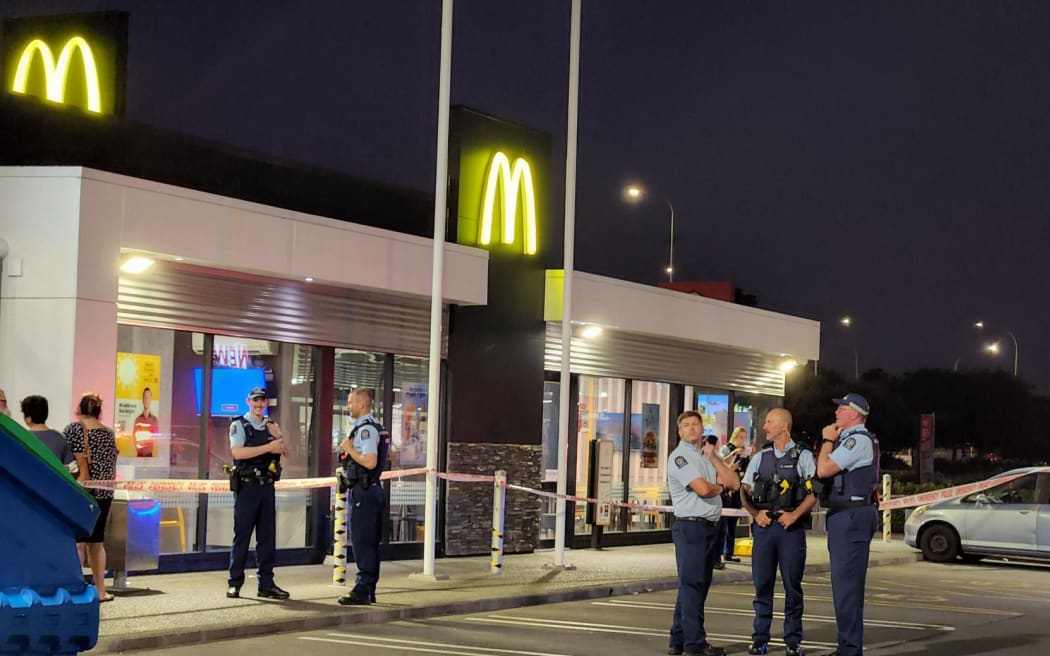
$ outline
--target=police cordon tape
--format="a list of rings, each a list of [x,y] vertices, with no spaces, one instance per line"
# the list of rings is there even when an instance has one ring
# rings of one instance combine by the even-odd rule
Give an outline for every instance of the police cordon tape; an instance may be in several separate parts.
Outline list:
[[[120,490],[140,492],[202,494],[230,493],[227,479],[141,479],[118,481],[91,480],[82,482],[84,487],[93,489]],[[879,506],[880,511],[914,507],[979,492],[1011,481],[1025,474],[1015,474],[923,493],[884,500]],[[288,479],[275,482],[275,490],[295,490],[334,487],[337,482],[335,477],[317,477],[315,478]],[[579,503],[599,503],[599,499],[538,490],[506,482],[506,488],[547,498],[562,499]],[[476,482],[495,483],[495,476],[448,472],[437,472],[437,477],[454,482]],[[608,500],[610,506],[669,513],[674,509],[670,506]],[[431,470],[424,468],[386,471],[381,476],[381,480],[388,480],[425,475]],[[723,507],[722,516],[747,517],[747,510]]]
[[[1004,476],[919,494],[893,498],[880,503],[879,510],[883,511],[913,507],[919,506],[980,492],[1013,480],[1026,475],[1022,473],[1009,476]]]

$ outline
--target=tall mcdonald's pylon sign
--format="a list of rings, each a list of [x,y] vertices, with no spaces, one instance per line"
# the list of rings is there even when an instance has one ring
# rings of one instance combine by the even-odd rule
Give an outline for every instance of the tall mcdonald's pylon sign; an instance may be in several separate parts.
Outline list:
[[[47,43],[40,39],[34,39],[25,46],[19,58],[11,89],[14,93],[25,94],[27,90],[31,66],[38,53],[42,61],[47,101],[64,104],[71,60],[75,52],[79,52],[82,59],[85,78],[86,100],[86,109],[91,112],[102,113],[102,106],[98,71],[93,53],[87,41],[82,36],[73,36],[64,43],[56,62],[53,52]]]
[[[533,180],[530,166],[524,158],[518,157],[512,165],[508,156],[503,152],[497,151],[493,156],[488,169],[484,190],[478,244],[487,246],[492,243],[493,220],[496,209],[496,199],[497,189],[501,190],[501,244],[515,244],[517,237],[517,225],[519,198],[521,202],[522,214],[523,252],[528,255],[534,255],[537,251],[536,207]]]

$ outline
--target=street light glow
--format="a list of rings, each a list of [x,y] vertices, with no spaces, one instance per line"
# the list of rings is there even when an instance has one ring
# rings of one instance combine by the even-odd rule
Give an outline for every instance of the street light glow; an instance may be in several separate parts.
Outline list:
[[[839,321],[840,324],[845,327],[850,327],[852,323],[852,320],[850,316],[843,316]]]
[[[978,321],[974,323],[974,327],[978,329],[983,329],[984,327],[984,322],[982,321]]]
[[[664,268],[665,273],[670,274],[668,275],[673,274],[674,270],[673,266],[668,266]]]
[[[993,342],[991,343],[987,343],[984,348],[987,352],[994,355],[999,355],[1001,348],[999,342]]]
[[[639,185],[635,184],[631,184],[624,188],[624,193],[627,198],[631,200],[638,200],[642,198],[644,194],[644,189]]]

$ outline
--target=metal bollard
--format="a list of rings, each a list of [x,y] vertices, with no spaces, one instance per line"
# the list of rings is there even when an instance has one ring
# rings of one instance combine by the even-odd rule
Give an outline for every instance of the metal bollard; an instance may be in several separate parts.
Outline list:
[[[346,491],[339,491],[337,484],[335,498],[333,536],[333,585],[345,585],[346,575],[346,537],[347,533],[346,524]]]
[[[883,542],[887,543],[891,541],[891,532],[892,528],[891,519],[891,511],[886,509],[883,513]],[[888,501],[891,496],[891,488],[892,478],[890,474],[884,474],[882,482],[883,486],[882,495],[882,501]]]
[[[506,470],[497,470],[495,474],[493,504],[493,511],[490,573],[502,573],[503,559],[505,517],[506,475]]]

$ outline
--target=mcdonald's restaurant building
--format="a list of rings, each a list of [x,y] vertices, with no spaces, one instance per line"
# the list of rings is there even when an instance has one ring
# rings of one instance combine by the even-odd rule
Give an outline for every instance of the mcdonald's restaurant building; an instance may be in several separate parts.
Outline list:
[[[549,212],[550,135],[466,108],[453,110],[450,143],[449,224],[445,256],[441,395],[432,399],[427,386],[433,219],[431,196],[290,163],[138,125],[122,118],[126,13],[63,17],[31,31],[19,20],[4,23],[4,90],[0,97],[0,255],[0,385],[11,400],[42,393],[51,400],[50,426],[62,428],[81,392],[98,391],[105,399],[103,420],[116,428],[120,479],[212,479],[224,477],[230,418],[246,411],[246,390],[262,384],[272,393],[270,411],[291,444],[283,475],[295,478],[331,475],[347,422],[346,395],[357,386],[376,389],[376,415],[393,433],[392,469],[424,465],[429,406],[440,403],[440,469],[485,475],[504,468],[511,483],[552,491],[556,481],[562,286],[561,254],[550,246],[562,223]],[[702,411],[709,432],[722,436],[740,424],[761,442],[759,417],[782,402],[785,358],[817,359],[820,326],[813,321],[592,274],[574,275],[568,488],[584,496],[592,479],[588,445],[597,438],[613,441],[613,499],[667,503],[666,459],[676,440],[675,416],[686,408]],[[161,500],[160,570],[225,568],[232,536],[232,495],[163,492],[146,495]],[[332,548],[330,490],[285,491],[278,495],[279,564],[320,562]],[[484,484],[450,483],[441,487],[438,520],[439,552],[448,555],[489,553],[492,492]],[[424,485],[419,477],[389,481],[384,557],[418,557],[422,552]],[[535,495],[511,491],[507,503],[505,550],[522,553],[550,544],[554,532],[553,505]],[[624,507],[611,513],[604,544],[670,541],[668,516]],[[588,545],[593,528],[582,504],[570,504],[565,523],[573,547]]]

